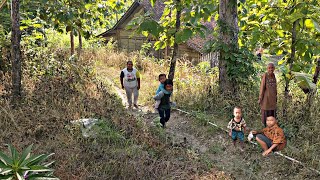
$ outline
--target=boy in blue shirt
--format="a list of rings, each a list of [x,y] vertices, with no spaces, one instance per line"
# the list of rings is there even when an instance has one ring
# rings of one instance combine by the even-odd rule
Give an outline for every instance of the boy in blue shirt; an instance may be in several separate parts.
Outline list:
[[[171,94],[172,96],[173,86],[173,81],[170,79],[166,79],[164,83],[165,91],[167,92],[161,91],[153,98],[156,100],[160,100],[160,103],[158,107],[158,110],[160,118],[160,123],[161,123],[163,128],[165,128],[166,123],[169,121],[171,112],[170,99]]]
[[[165,93],[165,94],[169,94],[169,92],[165,90],[164,83],[167,79],[166,76],[166,74],[160,74],[158,78],[159,78],[159,81],[160,83],[156,92],[156,95],[158,95],[161,91]],[[155,109],[158,109],[159,105],[161,101],[162,100],[156,100],[155,107],[154,105]]]

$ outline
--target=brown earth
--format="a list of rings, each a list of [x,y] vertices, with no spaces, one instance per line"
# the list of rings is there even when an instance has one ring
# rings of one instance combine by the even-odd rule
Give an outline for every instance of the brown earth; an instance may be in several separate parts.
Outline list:
[[[246,143],[245,151],[241,152],[238,144],[235,148],[226,132],[218,128],[208,125],[202,125],[198,119],[185,113],[182,113],[176,110],[173,110],[169,121],[165,129],[165,141],[173,147],[177,146],[185,148],[195,157],[206,162],[208,166],[220,170],[215,172],[208,172],[208,175],[201,177],[201,179],[216,179],[221,173],[226,174],[234,179],[261,179],[265,178],[272,179],[319,179],[320,175],[298,164],[292,162],[275,154],[272,154],[267,157],[263,157],[261,149],[247,142]],[[151,129],[160,127],[158,114],[150,107],[144,106],[139,106],[139,109],[128,109],[129,112],[139,118]],[[114,90],[122,100],[124,106],[126,106],[126,99],[124,91],[115,86]],[[116,74],[103,74],[103,77],[117,77],[119,76]],[[115,82],[110,78],[108,81],[113,84],[119,82]],[[113,71],[99,71],[102,73],[111,72]]]

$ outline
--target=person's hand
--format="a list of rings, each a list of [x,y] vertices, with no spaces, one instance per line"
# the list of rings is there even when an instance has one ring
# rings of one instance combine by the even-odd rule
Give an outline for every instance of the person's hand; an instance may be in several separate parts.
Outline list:
[[[229,133],[228,133],[231,138],[232,135],[232,131],[230,129]]]
[[[140,88],[140,86],[137,86],[137,90],[141,89]]]
[[[262,155],[265,156],[266,156],[271,153],[271,150],[267,149],[269,150],[264,151]]]

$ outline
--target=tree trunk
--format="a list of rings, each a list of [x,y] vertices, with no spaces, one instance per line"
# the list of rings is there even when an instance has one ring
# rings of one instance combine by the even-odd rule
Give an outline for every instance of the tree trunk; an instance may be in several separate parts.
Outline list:
[[[71,56],[74,55],[75,49],[74,45],[74,41],[73,28],[70,32],[70,36],[71,50]]]
[[[82,51],[82,38],[80,30],[78,30],[79,46],[78,49],[78,57],[79,59]]]
[[[317,84],[320,72],[320,57],[317,61],[317,66],[314,74],[313,81],[314,84]]]
[[[296,41],[296,34],[297,36],[296,28],[299,23],[300,19],[299,19],[295,21],[292,26],[292,36],[291,49],[291,53],[290,57],[288,61],[289,67],[289,74],[291,74],[291,72],[293,64],[295,57],[295,53],[296,49],[295,45]],[[284,95],[285,97],[283,103],[283,118],[286,119],[287,119],[287,112],[288,100],[290,99],[289,94],[289,87],[290,79],[286,79],[285,82],[285,86]]]
[[[19,0],[12,0],[11,18],[12,24],[11,45],[12,45],[11,49],[12,63],[12,89],[13,99],[15,100],[19,98],[21,94],[21,61],[20,42],[21,38],[20,27],[19,5]]]
[[[307,97],[307,110],[306,114],[309,119],[311,115],[310,109],[313,103],[313,101],[315,97],[316,91],[318,90],[311,89],[310,92]],[[318,79],[320,72],[320,59],[317,60],[317,65],[313,78],[313,83],[317,85]]]
[[[219,0],[219,24],[220,26],[219,39],[222,44],[223,45],[231,49],[231,48],[235,48],[234,50],[238,49],[238,32],[237,9],[237,0]],[[227,72],[227,55],[229,56],[230,52],[225,52],[223,48],[222,47],[219,53],[219,85],[222,92],[234,92],[235,90],[232,80],[228,77]]]
[[[289,67],[289,72],[291,75],[291,72],[293,64],[295,57],[295,53],[296,49],[295,45],[296,41],[296,28],[299,23],[299,19],[297,20],[293,23],[292,30],[292,38],[291,49],[291,53],[290,57],[288,61]],[[286,81],[285,88],[285,97],[287,98],[289,95],[289,87],[290,79]]]
[[[177,0],[176,5],[177,10],[176,17],[176,28],[174,36],[174,47],[172,56],[171,61],[169,73],[168,78],[172,80],[174,79],[174,75],[175,71],[176,63],[179,50],[178,45],[176,41],[176,35],[180,28],[181,22],[180,23],[181,11],[181,0]]]

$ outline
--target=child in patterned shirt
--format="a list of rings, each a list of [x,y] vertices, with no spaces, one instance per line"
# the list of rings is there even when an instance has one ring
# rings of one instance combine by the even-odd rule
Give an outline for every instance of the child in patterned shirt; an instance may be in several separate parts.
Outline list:
[[[241,151],[245,150],[244,149],[244,135],[246,128],[246,123],[244,119],[242,117],[242,112],[240,107],[235,107],[233,111],[234,115],[234,118],[229,121],[227,128],[230,129],[229,134],[232,138],[234,146],[236,145],[236,140],[239,139],[241,147]]]
[[[266,122],[267,127],[259,131],[252,131],[252,134],[256,134],[256,139],[259,144],[260,144],[264,151],[262,155],[265,156],[266,156],[273,151],[279,151],[285,148],[286,144],[286,139],[283,130],[278,126],[276,118],[272,116],[268,116],[270,117],[267,117]]]

